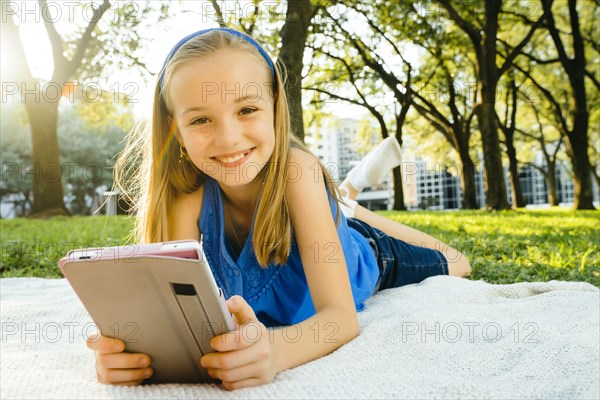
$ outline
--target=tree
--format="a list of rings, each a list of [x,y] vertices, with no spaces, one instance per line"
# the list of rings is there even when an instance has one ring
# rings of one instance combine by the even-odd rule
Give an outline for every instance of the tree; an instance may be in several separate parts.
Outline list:
[[[461,186],[463,194],[463,201],[462,208],[467,209],[478,209],[476,198],[475,175],[475,166],[469,153],[469,141],[471,137],[471,124],[476,108],[469,109],[467,97],[457,93],[456,82],[442,59],[441,62],[444,81],[437,81],[439,86],[445,81],[448,94],[446,106],[449,112],[445,110],[436,98],[432,101],[423,94],[417,92],[413,93],[415,98],[414,105],[415,109],[442,135],[457,153],[461,162]],[[429,85],[425,84],[421,91],[426,92]]]
[[[36,176],[31,167],[31,143],[21,139],[28,134],[28,127],[26,123],[26,111],[22,105],[12,101],[0,104],[2,116],[10,115],[11,119],[3,117],[0,121],[1,140],[0,155],[2,162],[0,185],[0,199],[4,202],[11,202],[16,215],[24,215],[32,208],[31,197],[32,184]]]
[[[517,153],[514,143],[514,138],[517,126],[518,92],[519,88],[516,85],[513,72],[511,72],[509,81],[506,86],[506,93],[504,109],[505,109],[505,114],[502,120],[498,114],[495,114],[500,128],[504,135],[504,143],[509,161],[509,166],[510,180],[512,192],[512,202],[513,208],[520,208],[526,205],[525,200],[523,197],[520,182],[518,166]]]
[[[287,6],[285,23],[280,33],[281,41],[281,49],[279,53],[278,60],[285,68],[287,72],[286,89],[287,100],[290,109],[291,125],[292,132],[300,139],[304,142],[304,128],[302,98],[302,71],[304,66],[303,60],[306,43],[312,19],[319,7],[312,6],[310,0],[295,0],[288,2]]]
[[[88,75],[95,76],[109,63],[115,61],[113,56],[119,55],[119,49],[124,48],[132,63],[145,67],[132,53],[140,41],[133,28],[142,21],[148,21],[145,17],[149,12],[149,6],[140,10],[137,4],[117,5],[116,18],[108,22],[109,28],[100,29],[99,23],[105,14],[111,7],[111,3],[107,0],[96,6],[90,5],[91,15],[87,15],[87,25],[83,27],[81,36],[77,39],[65,34],[66,39],[59,34],[55,25],[55,19],[48,14],[51,8],[45,0],[39,0],[37,5],[47,33],[52,49],[54,67],[50,81],[46,82],[33,76],[26,59],[25,52],[19,36],[19,29],[15,23],[16,14],[8,15],[9,7],[2,7],[2,46],[12,57],[13,68],[3,77],[6,81],[15,83],[19,91],[35,92],[35,96],[23,96],[31,128],[32,156],[32,166],[42,172],[41,179],[33,180],[33,213],[40,215],[68,214],[64,201],[64,195],[61,179],[48,179],[43,173],[48,166],[59,165],[59,145],[57,131],[58,105],[64,91],[69,89],[69,84]],[[128,32],[121,37],[122,43],[115,40],[118,29],[127,24]],[[111,40],[112,46],[106,45]],[[163,5],[159,5],[164,12]]]
[[[422,16],[414,5],[409,17],[416,24],[416,29],[411,27],[413,42],[427,51],[428,55],[421,60],[419,76],[415,77],[412,93],[414,98],[414,107],[423,118],[428,121],[435,130],[443,135],[447,142],[459,157],[461,165],[460,175],[464,209],[478,209],[475,181],[475,167],[470,154],[473,124],[477,103],[477,92],[474,88],[475,74],[476,69],[472,55],[462,49],[468,46],[463,35],[458,34],[452,26],[442,21]]]
[[[486,190],[486,208],[498,210],[509,208],[504,181],[504,174],[502,164],[497,122],[495,111],[495,105],[498,81],[503,74],[510,68],[515,57],[519,55],[537,28],[542,24],[543,16],[533,23],[530,30],[512,50],[501,66],[497,66],[497,41],[499,25],[499,17],[502,7],[502,0],[488,0],[484,2],[483,19],[482,23],[471,22],[460,13],[458,9],[451,5],[449,0],[437,0],[447,12],[449,17],[469,37],[476,55],[477,67],[478,87],[480,103],[477,109],[477,116],[482,139],[485,168]],[[475,3],[468,2],[467,8]]]
[[[559,61],[566,73],[571,87],[574,104],[571,112],[572,116],[572,127],[562,126],[566,137],[567,153],[572,160],[574,176],[574,209],[594,209],[590,170],[590,162],[588,156],[588,132],[589,114],[587,106],[587,98],[585,85],[586,67],[584,44],[581,32],[576,0],[568,0],[569,17],[571,30],[572,51],[573,57],[569,57],[564,43],[557,28],[552,8],[554,0],[542,0],[546,26],[556,47]]]
[[[340,53],[336,57],[340,60],[344,58],[347,65],[358,63],[357,56],[360,61],[359,65],[371,70],[393,98],[394,106],[393,116],[395,128],[395,137],[402,145],[402,130],[412,103],[411,86],[413,71],[412,65],[403,57],[402,52],[398,44],[403,38],[395,25],[388,23],[393,19],[392,12],[399,13],[406,4],[400,3],[395,7],[391,7],[385,2],[377,2],[366,4],[354,1],[339,1],[347,8],[347,12],[340,18],[334,18],[328,11],[324,10],[327,20],[332,22],[330,26],[320,25],[321,42],[320,47],[328,47],[330,56],[334,48]],[[405,210],[401,170],[396,167],[393,171],[394,181],[394,201],[393,210]],[[352,30],[348,21],[359,19],[368,26],[370,35],[363,34],[359,35]],[[377,118],[381,126],[382,118],[372,105],[364,98],[355,104],[363,105]],[[378,54],[376,50],[385,47],[398,59],[386,60]],[[353,85],[359,95],[361,91],[354,83]],[[353,67],[352,70],[361,74],[362,72]],[[347,66],[340,66],[347,71],[350,71]],[[388,129],[384,128],[382,134],[388,133]]]
[[[589,144],[588,137],[590,105],[590,93],[600,91],[600,81],[587,69],[586,54],[600,53],[597,39],[594,35],[599,7],[599,3],[579,2],[581,13],[577,9],[578,3],[574,0],[567,0],[568,7],[564,7],[564,2],[555,4],[553,0],[543,0],[542,5],[545,36],[539,37],[535,46],[522,53],[527,60],[526,66],[521,61],[513,66],[525,75],[549,102],[551,108],[556,116],[556,123],[559,130],[565,137],[566,152],[572,163],[575,196],[574,209],[593,209],[593,198],[591,178],[591,164],[588,152]],[[559,80],[552,79],[558,74],[563,75]],[[526,23],[532,25],[533,21],[525,19]],[[557,64],[561,66],[562,70],[556,68]],[[586,89],[586,76],[589,84]],[[504,44],[507,49],[511,47]]]
[[[556,174],[556,168],[558,160],[558,155],[563,142],[564,136],[559,134],[558,139],[554,139],[549,142],[550,135],[547,131],[549,130],[547,124],[542,119],[542,112],[535,102],[529,101],[528,104],[534,114],[536,122],[531,128],[526,130],[516,127],[515,130],[525,136],[535,140],[539,143],[540,149],[544,158],[544,165],[539,165],[533,162],[528,163],[543,175],[547,185],[548,191],[548,201],[551,206],[556,206],[560,203],[557,195]],[[537,127],[537,134],[533,133],[536,129]]]

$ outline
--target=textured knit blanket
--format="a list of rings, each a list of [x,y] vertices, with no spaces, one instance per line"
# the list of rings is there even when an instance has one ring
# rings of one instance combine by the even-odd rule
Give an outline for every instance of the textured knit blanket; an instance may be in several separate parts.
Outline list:
[[[90,318],[66,281],[31,278],[9,278],[0,280],[2,325],[0,395],[1,399],[52,398],[69,399],[190,398],[314,398],[525,399],[600,399],[600,374],[599,289],[587,283],[557,281],[498,285],[446,276],[431,277],[421,283],[381,292],[367,302],[365,311],[359,314],[361,328],[359,336],[333,353],[278,375],[273,383],[259,387],[228,392],[213,384],[170,384],[123,387],[100,384],[96,381],[93,353],[85,347],[84,336],[93,332]]]

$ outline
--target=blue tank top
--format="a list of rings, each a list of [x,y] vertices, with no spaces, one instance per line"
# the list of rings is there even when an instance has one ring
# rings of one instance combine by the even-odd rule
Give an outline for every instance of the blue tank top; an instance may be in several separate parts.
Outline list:
[[[254,310],[259,320],[267,326],[295,324],[305,320],[316,313],[309,291],[298,247],[294,235],[292,235],[292,246],[286,265],[269,264],[267,268],[262,268],[257,261],[252,244],[254,220],[247,240],[237,260],[232,256],[233,250],[224,232],[224,218],[221,188],[215,180],[208,177],[204,186],[203,200],[199,226],[202,237],[204,251],[218,285],[222,290],[226,299],[236,294],[242,296]],[[344,216],[340,211],[340,223],[337,230],[346,262],[356,309],[361,312],[364,308],[364,301],[372,295],[379,273],[376,258],[367,240],[357,231],[349,227]],[[335,219],[337,206],[328,193],[332,215]],[[327,249],[320,249],[322,256],[328,256]],[[334,260],[336,255],[332,250],[331,255]]]

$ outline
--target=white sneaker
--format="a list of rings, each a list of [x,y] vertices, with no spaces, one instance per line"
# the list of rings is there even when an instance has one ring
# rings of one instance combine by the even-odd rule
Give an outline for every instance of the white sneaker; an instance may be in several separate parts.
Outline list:
[[[352,186],[359,191],[367,187],[375,186],[381,183],[389,171],[401,164],[401,150],[400,145],[395,137],[390,136],[377,145],[374,150],[367,154],[360,163],[356,166],[348,173],[347,178]]]

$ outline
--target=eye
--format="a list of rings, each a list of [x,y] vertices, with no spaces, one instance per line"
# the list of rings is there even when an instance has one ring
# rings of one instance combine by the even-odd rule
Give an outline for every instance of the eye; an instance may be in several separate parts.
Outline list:
[[[195,119],[191,121],[189,125],[200,125],[208,123],[209,121],[208,119],[204,117],[200,117],[200,118]]]
[[[245,108],[244,108],[239,112],[243,115],[251,114],[252,113],[257,111],[257,109],[255,108],[247,107]]]

